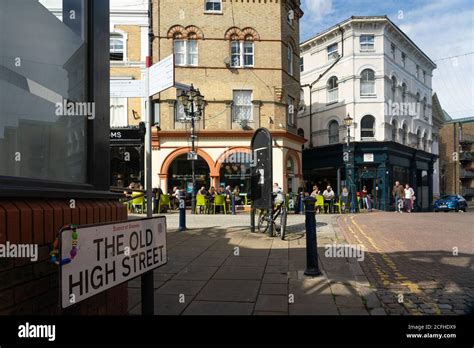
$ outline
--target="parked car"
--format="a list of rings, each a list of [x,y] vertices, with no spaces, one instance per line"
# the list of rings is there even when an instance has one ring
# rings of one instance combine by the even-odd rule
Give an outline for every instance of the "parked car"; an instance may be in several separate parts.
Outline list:
[[[434,202],[434,212],[443,211],[447,212],[453,210],[457,212],[457,211],[461,210],[465,212],[466,212],[467,208],[467,201],[460,195],[447,195],[443,196]]]

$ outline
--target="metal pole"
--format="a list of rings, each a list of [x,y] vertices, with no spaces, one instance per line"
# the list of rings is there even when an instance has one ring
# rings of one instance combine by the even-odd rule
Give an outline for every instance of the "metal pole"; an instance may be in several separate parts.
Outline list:
[[[311,83],[309,86],[310,101],[309,110],[309,117],[310,125],[309,134],[309,147],[311,148],[313,147],[312,134],[312,128],[313,130],[312,123],[312,89],[313,85]]]
[[[149,218],[153,216],[152,182],[152,134],[151,130],[152,116],[152,104],[153,100],[152,96],[149,96],[149,81],[150,83],[149,69],[151,65],[151,57],[148,57],[147,62],[147,94],[148,98],[147,109],[147,115],[145,125],[146,125],[145,146],[146,151],[145,162],[146,173],[145,176],[145,180],[147,203],[147,217]],[[150,271],[141,276],[141,288],[142,310],[142,315],[154,315],[154,286],[153,271]]]
[[[195,120],[194,101],[191,101],[191,135],[192,149],[193,155],[194,157],[195,150]],[[195,165],[195,161],[193,157],[191,165],[192,167],[192,191],[191,210],[191,214],[195,214]]]
[[[251,211],[250,217],[251,219],[251,232],[255,232],[255,221],[256,209],[253,204],[252,202]]]
[[[305,275],[309,276],[314,277],[318,276],[322,274],[319,268],[318,262],[317,243],[316,227],[315,210],[315,203],[316,199],[310,196],[304,199],[305,209],[305,217],[306,239],[306,246],[307,266],[304,272]]]

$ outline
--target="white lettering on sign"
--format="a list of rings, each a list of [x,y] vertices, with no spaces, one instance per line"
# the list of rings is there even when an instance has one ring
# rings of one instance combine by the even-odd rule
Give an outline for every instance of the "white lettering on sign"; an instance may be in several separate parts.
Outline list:
[[[164,217],[158,217],[149,219],[136,220],[120,223],[83,227],[79,226],[74,241],[72,236],[74,232],[68,230],[61,232],[61,258],[63,264],[61,267],[62,307],[65,308],[104,291],[163,265],[167,263],[166,246],[166,221]],[[73,244],[77,246],[77,252],[74,258],[68,262],[64,263],[70,256]],[[69,301],[74,294],[74,302]]]

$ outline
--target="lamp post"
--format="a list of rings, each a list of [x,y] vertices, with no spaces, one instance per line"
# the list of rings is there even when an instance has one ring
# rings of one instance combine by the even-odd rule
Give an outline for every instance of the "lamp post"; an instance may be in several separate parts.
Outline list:
[[[346,166],[346,181],[349,186],[349,190],[351,197],[351,212],[354,213],[355,211],[355,201],[356,203],[354,192],[354,154],[351,148],[350,137],[351,139],[350,132],[350,127],[352,126],[353,120],[348,113],[348,115],[344,120],[344,124],[347,128],[347,138],[346,147],[347,151],[344,155],[344,159]]]
[[[195,201],[196,197],[195,188],[196,185],[195,180],[195,161],[197,158],[195,144],[197,139],[196,128],[196,122],[201,119],[205,103],[204,98],[200,93],[199,89],[195,89],[193,85],[191,84],[189,91],[183,91],[178,98],[184,109],[184,112],[186,116],[185,120],[191,124],[191,132],[190,136],[191,142],[191,152],[190,156],[192,172],[192,190],[191,213],[194,214],[195,210]]]

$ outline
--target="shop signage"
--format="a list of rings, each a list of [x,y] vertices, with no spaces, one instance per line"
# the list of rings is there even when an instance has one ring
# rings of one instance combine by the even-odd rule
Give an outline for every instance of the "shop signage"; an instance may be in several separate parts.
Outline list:
[[[80,226],[75,231],[68,229],[60,232],[60,252],[61,302],[62,308],[66,308],[163,265],[167,263],[166,236],[166,222],[165,217],[156,217],[118,223]]]
[[[174,86],[175,84],[175,77],[174,70],[175,72],[174,61],[174,55],[172,54],[157,63],[153,65],[149,68],[149,96],[152,96]]]
[[[374,154],[372,153],[367,153],[363,155],[363,158],[364,162],[374,162]]]
[[[272,134],[265,128],[259,128],[254,134],[252,138],[251,145],[253,155],[251,187],[251,194],[253,203],[253,207],[261,209],[272,209],[273,199],[272,193],[273,189],[272,184],[273,177],[272,154]]]

